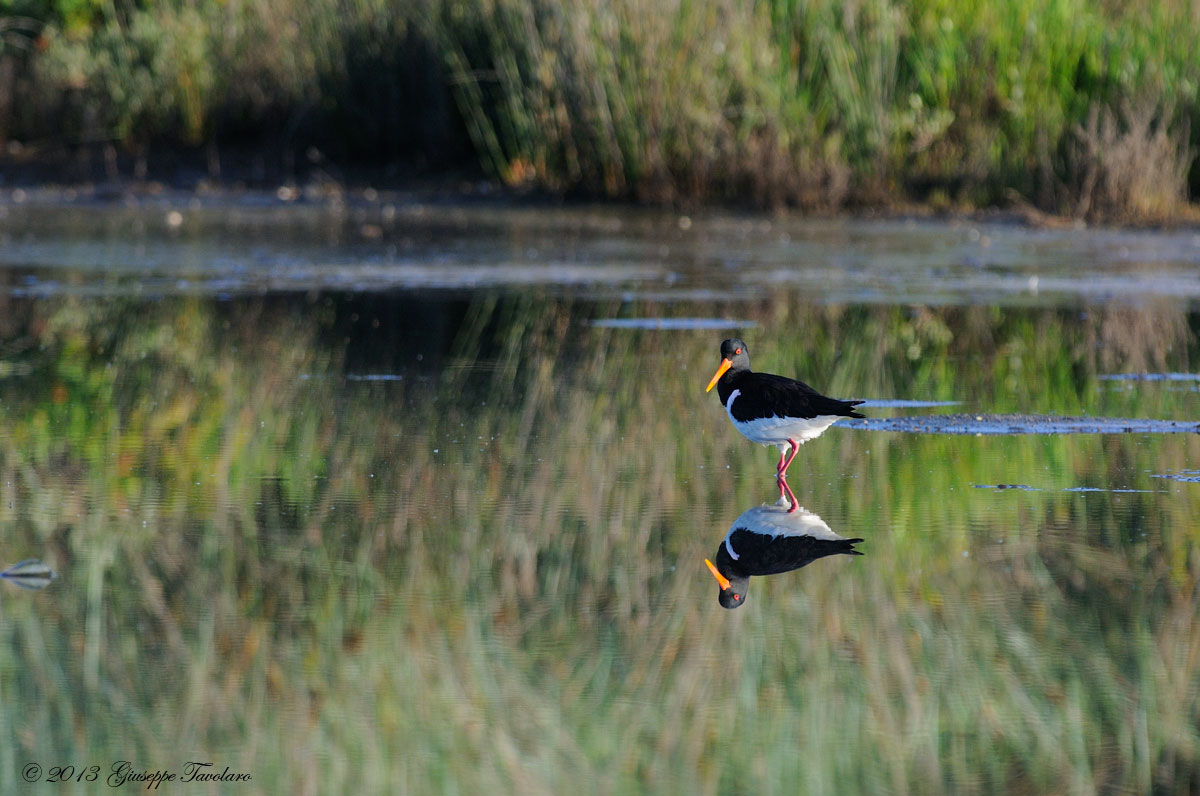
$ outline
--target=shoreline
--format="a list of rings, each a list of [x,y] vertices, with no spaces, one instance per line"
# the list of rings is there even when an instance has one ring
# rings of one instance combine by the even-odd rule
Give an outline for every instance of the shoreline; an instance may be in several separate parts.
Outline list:
[[[116,205],[179,208],[189,205],[275,207],[422,205],[490,205],[510,207],[587,208],[642,211],[691,217],[712,214],[743,214],[756,217],[897,220],[988,223],[1042,229],[1087,229],[1176,230],[1200,227],[1200,203],[1191,203],[1177,217],[1155,221],[1095,221],[1044,212],[1028,204],[948,209],[917,201],[898,201],[894,204],[833,209],[769,208],[731,202],[702,202],[671,204],[582,196],[565,197],[534,189],[514,189],[487,180],[423,179],[385,187],[323,180],[285,181],[275,186],[203,180],[190,188],[153,179],[124,178],[113,181],[24,183],[16,185],[0,184],[0,208],[84,206],[103,207]]]
[[[1093,220],[1043,211],[1013,192],[1007,205],[975,206],[945,201],[912,199],[901,195],[893,201],[883,201],[881,192],[834,207],[771,206],[750,201],[692,199],[672,202],[609,197],[578,192],[559,194],[529,183],[512,187],[471,168],[420,171],[397,163],[333,164],[314,148],[289,170],[252,149],[224,149],[214,170],[211,152],[159,149],[138,160],[122,150],[106,163],[94,148],[80,148],[74,154],[34,152],[28,148],[0,155],[0,207],[25,205],[102,205],[158,202],[168,207],[190,202],[291,206],[350,202],[368,204],[489,204],[536,207],[601,207],[694,215],[708,213],[743,213],[756,216],[804,218],[909,219],[1007,224],[1046,229],[1104,229],[1171,230],[1200,226],[1200,203],[1191,200],[1175,217],[1152,220],[1122,219]]]

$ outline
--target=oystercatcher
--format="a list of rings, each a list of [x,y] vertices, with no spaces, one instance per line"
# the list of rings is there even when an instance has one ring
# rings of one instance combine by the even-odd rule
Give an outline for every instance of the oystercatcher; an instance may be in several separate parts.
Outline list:
[[[842,417],[864,418],[852,408],[864,402],[858,400],[844,401],[824,396],[805,383],[778,375],[751,371],[747,345],[739,339],[727,339],[721,343],[721,364],[706,388],[706,392],[717,386],[720,399],[736,429],[744,436],[754,442],[779,447],[781,455],[777,468],[777,477],[783,479],[801,444],[820,435],[831,425]]]
[[[782,498],[773,505],[763,505],[746,511],[735,520],[714,556],[716,564],[705,558],[706,564],[720,585],[719,602],[725,608],[736,608],[745,602],[751,576],[771,575],[798,569],[822,557],[838,554],[863,555],[852,546],[862,542],[861,538],[848,539],[837,534],[817,515]]]

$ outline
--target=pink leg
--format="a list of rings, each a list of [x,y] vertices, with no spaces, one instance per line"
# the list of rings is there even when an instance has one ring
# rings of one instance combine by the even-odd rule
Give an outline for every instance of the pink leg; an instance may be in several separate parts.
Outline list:
[[[781,451],[779,462],[777,464],[777,475],[782,471],[785,465],[786,451]]]
[[[791,454],[787,457],[785,462],[782,454],[781,457],[780,466],[777,470],[778,475],[785,478],[787,469],[797,454],[799,443],[794,439],[789,439],[788,441],[791,446]]]
[[[780,477],[776,479],[780,490],[780,498],[786,497],[790,503],[789,513],[795,512],[798,507],[798,503],[785,478]]]

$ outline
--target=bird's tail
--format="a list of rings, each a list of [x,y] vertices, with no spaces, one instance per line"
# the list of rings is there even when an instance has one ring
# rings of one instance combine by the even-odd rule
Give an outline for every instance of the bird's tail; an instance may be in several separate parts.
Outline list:
[[[861,551],[856,550],[853,546],[864,541],[865,540],[861,538],[844,539],[836,552],[849,555],[864,555]]]

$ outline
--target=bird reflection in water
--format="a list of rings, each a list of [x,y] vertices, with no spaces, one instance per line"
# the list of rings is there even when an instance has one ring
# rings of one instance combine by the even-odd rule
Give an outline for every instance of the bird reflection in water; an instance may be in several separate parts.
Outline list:
[[[864,540],[860,538],[848,539],[832,531],[819,516],[797,505],[789,490],[787,496],[783,496],[773,505],[762,505],[743,512],[733,523],[714,556],[716,564],[705,558],[706,564],[720,585],[719,602],[725,608],[737,608],[745,602],[751,577],[783,573],[803,567],[817,559],[836,554],[863,555],[853,547]]]

